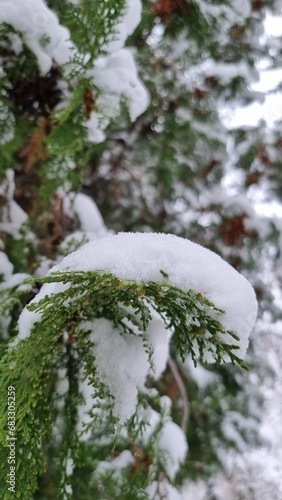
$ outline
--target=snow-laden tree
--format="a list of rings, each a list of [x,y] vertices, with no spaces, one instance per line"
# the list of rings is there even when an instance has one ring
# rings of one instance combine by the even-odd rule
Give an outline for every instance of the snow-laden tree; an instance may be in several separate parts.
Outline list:
[[[263,60],[275,67],[281,55],[280,41],[263,37],[263,23],[267,8],[277,15],[282,6],[280,1],[256,1],[156,0],[151,2],[136,0],[45,0],[0,0],[0,100],[1,250],[0,254],[1,292],[0,437],[1,441],[0,490],[2,498],[152,499],[209,498],[250,498],[252,477],[260,470],[258,456],[265,457],[263,449],[252,459],[247,447],[257,445],[264,434],[259,429],[263,392],[260,385],[279,371],[279,360],[274,356],[273,321],[281,314],[279,298],[278,245],[281,241],[282,221],[259,216],[253,203],[260,197],[281,196],[281,135],[278,129],[270,132],[261,124],[253,129],[226,130],[221,120],[225,113],[264,97],[250,88],[258,78],[257,64]],[[263,494],[280,495],[277,479],[264,481],[261,475]],[[257,319],[257,299],[260,303],[259,320],[248,349],[249,335]]]

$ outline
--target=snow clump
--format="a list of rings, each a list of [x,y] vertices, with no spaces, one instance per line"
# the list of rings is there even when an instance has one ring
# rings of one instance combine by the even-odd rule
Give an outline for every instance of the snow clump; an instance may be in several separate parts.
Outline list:
[[[138,395],[138,390],[143,391],[148,373],[157,378],[158,378],[166,367],[169,351],[169,341],[172,334],[165,327],[164,323],[157,314],[151,322],[146,333],[147,341],[152,348],[153,352],[152,358],[149,363],[148,355],[145,351],[142,336],[122,333],[113,326],[112,322],[105,319],[97,319],[93,321],[83,323],[82,328],[91,332],[89,339],[93,342],[93,353],[98,374],[101,379],[109,388],[111,393],[114,397],[114,413],[123,422],[130,418],[136,410]]]
[[[238,342],[226,333],[224,337],[225,342],[238,345],[237,356],[244,358],[248,344],[248,338],[256,320],[257,304],[254,291],[246,279],[216,254],[188,240],[168,234],[138,233],[120,233],[113,236],[102,237],[84,245],[66,257],[47,273],[67,271],[94,271],[98,270],[108,272],[122,279],[140,282],[155,281],[166,281],[183,290],[193,290],[203,295],[225,312],[217,318],[225,328],[236,333],[239,338]],[[153,316],[146,333],[146,341],[152,349],[153,355],[150,363],[144,348],[143,337],[138,329],[132,334],[121,332],[109,320],[102,318],[84,322],[80,327],[90,332],[90,338],[93,344],[93,353],[101,379],[105,382],[114,398],[114,413],[123,421],[129,418],[136,410],[138,391],[145,389],[146,378],[148,374],[159,377],[166,367],[169,354],[169,345],[171,333],[166,327],[157,313],[153,312]],[[19,332],[17,341],[28,337],[35,323],[41,320],[41,315],[25,308],[19,319]],[[49,283],[44,285],[32,302],[36,303],[45,296],[65,290],[71,284]],[[168,278],[164,278],[163,271],[167,274]]]
[[[254,290],[247,280],[219,256],[213,252],[189,240],[168,234],[138,233],[119,233],[119,234],[90,242],[68,256],[53,270],[60,271],[64,270],[81,271],[102,270],[113,274],[121,279],[132,280],[139,282],[146,281],[166,281],[160,270],[168,274],[168,282],[181,289],[187,291],[191,289],[204,296],[224,312],[218,319],[226,330],[234,331],[240,338],[236,353],[239,357],[244,358],[248,345],[249,335],[254,326],[257,313],[257,303]],[[231,344],[237,344],[234,339],[226,334],[225,341]]]
[[[99,143],[105,140],[104,130],[107,126],[112,118],[116,117],[120,111],[121,104],[125,101],[132,122],[145,111],[149,103],[149,95],[147,90],[139,78],[137,69],[132,52],[129,48],[123,48],[128,36],[132,34],[141,21],[142,5],[141,0],[127,0],[125,7],[124,12],[115,28],[115,34],[112,41],[107,44],[104,48],[106,55],[99,57],[95,60],[94,65],[88,72],[88,76],[93,79],[93,83],[98,87],[101,93],[96,100],[96,110],[91,112],[90,116],[86,124],[88,131],[88,141],[95,143]]]
[[[60,24],[56,14],[48,8],[44,0],[16,0],[10,1],[4,0],[0,0],[0,21],[10,25],[18,31],[22,33],[24,41],[37,58],[42,74],[46,74],[51,68],[53,60],[59,64],[64,64],[69,60],[73,46],[70,40],[70,35],[68,29]]]

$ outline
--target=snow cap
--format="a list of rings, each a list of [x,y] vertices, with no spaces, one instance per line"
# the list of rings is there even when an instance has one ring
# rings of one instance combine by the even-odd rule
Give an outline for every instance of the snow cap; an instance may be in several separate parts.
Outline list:
[[[248,337],[255,324],[257,313],[257,303],[254,290],[248,281],[239,273],[219,256],[213,252],[189,240],[169,234],[159,233],[120,233],[116,235],[90,242],[68,256],[60,264],[56,270],[70,269],[80,271],[102,270],[113,274],[122,279],[141,281],[164,281],[165,279],[160,271],[165,271],[169,276],[168,281],[179,288],[187,291],[191,289],[203,295],[225,312],[219,319],[226,330],[232,330],[240,337],[239,348],[236,353],[239,357],[244,358],[248,344]],[[225,340],[231,344],[237,343],[234,339],[226,335]]]
[[[166,281],[179,288],[186,291],[191,289],[203,295],[224,312],[218,319],[226,330],[232,331],[238,335],[241,340],[237,341],[228,335],[223,335],[226,343],[238,345],[237,356],[244,359],[248,345],[249,335],[255,324],[257,313],[257,303],[254,290],[247,280],[219,256],[213,252],[189,240],[169,234],[157,233],[119,233],[119,234],[91,241],[63,259],[60,264],[52,268],[49,272],[66,270],[77,271],[92,271],[99,270],[111,273],[121,279],[133,280],[138,282],[147,281]],[[27,337],[35,322],[40,320],[39,315],[24,309],[19,320],[19,339]],[[59,292],[64,285],[60,283],[51,283],[43,286],[32,302],[37,302],[45,295]],[[162,271],[168,274],[168,278],[164,278]],[[207,357],[205,361],[209,362],[213,360]]]

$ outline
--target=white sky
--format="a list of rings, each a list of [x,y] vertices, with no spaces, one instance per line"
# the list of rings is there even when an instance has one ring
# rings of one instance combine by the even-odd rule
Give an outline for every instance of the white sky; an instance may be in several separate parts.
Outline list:
[[[270,128],[275,121],[282,118],[282,91],[267,96],[263,104],[256,103],[240,109],[235,112],[225,113],[223,118],[226,125],[231,128],[243,125],[255,126],[262,117]],[[275,88],[282,80],[282,68],[270,71],[260,70],[260,81],[252,85],[252,89],[263,92],[269,91]],[[282,205],[274,200],[263,201],[263,192],[261,200],[258,192],[254,197],[258,200],[254,204],[255,208],[260,214],[271,217],[275,216],[282,217]],[[278,17],[268,16],[265,23],[266,36],[271,37],[282,35],[282,16]],[[265,67],[262,60],[261,68]]]
[[[255,103],[239,110],[232,114],[232,117],[229,117],[228,122],[228,126],[235,127],[241,124],[255,126],[262,117],[270,127],[271,127],[275,121],[282,118],[282,92],[277,92],[266,97],[264,104]],[[264,92],[274,89],[278,83],[282,82],[282,67],[281,69],[269,71],[261,70],[260,75],[260,81],[252,85],[253,90]],[[282,35],[282,17],[275,17],[268,15],[265,24],[266,36],[273,37]]]

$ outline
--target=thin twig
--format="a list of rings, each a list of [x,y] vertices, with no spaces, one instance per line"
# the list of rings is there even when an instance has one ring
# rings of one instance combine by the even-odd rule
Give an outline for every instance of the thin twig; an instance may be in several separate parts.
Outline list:
[[[182,398],[183,408],[183,412],[182,416],[181,425],[182,430],[186,433],[189,417],[189,401],[185,386],[185,385],[180,374],[177,366],[174,360],[170,357],[169,357],[168,361],[168,365],[173,375],[180,392]]]
[[[154,499],[158,498],[160,500],[165,500],[167,497],[165,493],[161,491],[161,486],[164,480],[164,476],[163,472],[159,472],[157,482],[157,487],[156,491],[154,495]]]

